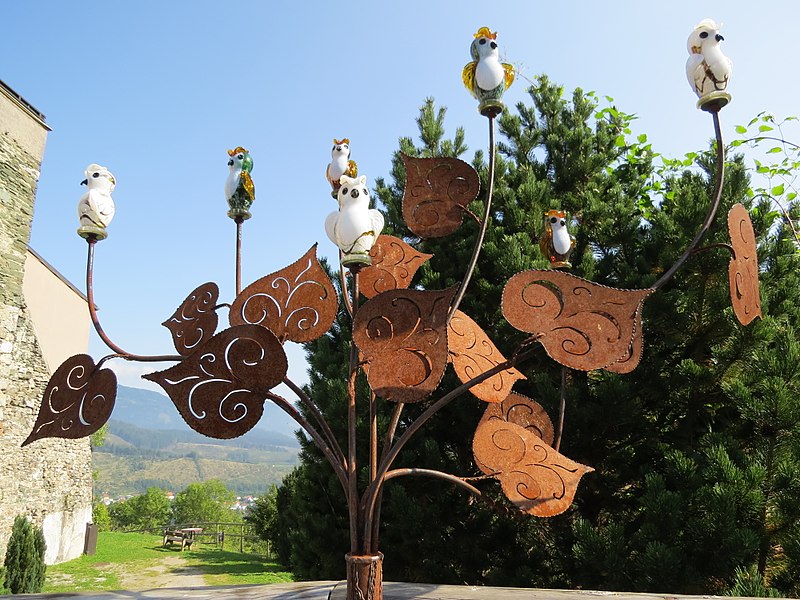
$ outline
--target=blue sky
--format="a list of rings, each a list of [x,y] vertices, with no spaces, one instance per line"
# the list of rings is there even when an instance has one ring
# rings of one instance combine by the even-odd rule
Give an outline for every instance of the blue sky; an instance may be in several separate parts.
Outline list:
[[[244,229],[244,285],[295,261],[316,241],[321,255],[336,256],[322,229],[325,216],[335,208],[324,174],[333,137],[349,137],[358,168],[372,186],[377,176],[388,176],[390,158],[400,136],[416,135],[415,119],[426,96],[447,107],[448,135],[459,125],[466,128],[470,155],[486,145],[486,122],[460,81],[474,31],[485,25],[497,32],[502,56],[520,71],[505,99],[509,105],[526,98],[527,80],[543,72],[570,91],[577,86],[613,97],[619,109],[638,115],[635,131],[647,133],[656,150],[675,157],[705,147],[713,133],[710,116],[694,108],[696,99],[685,79],[686,39],[696,23],[707,16],[723,23],[724,51],[733,60],[732,103],[722,112],[723,134],[730,140],[735,126],[766,110],[780,116],[800,114],[796,35],[800,14],[797,0],[769,2],[502,2],[252,2],[239,4],[204,1],[73,2],[0,0],[0,78],[45,114],[51,127],[38,190],[31,246],[82,289],[87,245],[75,233],[84,167],[93,162],[106,166],[116,175],[116,217],[96,251],[95,289],[104,328],[120,346],[137,354],[171,353],[170,333],[160,325],[194,287],[208,280],[219,283],[222,301],[233,301],[235,232],[222,191],[227,172],[227,149],[240,145],[252,151],[257,199]],[[117,362],[123,384],[146,387],[136,366]],[[301,350],[290,350],[291,377],[305,380]],[[97,359],[106,352],[95,337],[90,350]]]

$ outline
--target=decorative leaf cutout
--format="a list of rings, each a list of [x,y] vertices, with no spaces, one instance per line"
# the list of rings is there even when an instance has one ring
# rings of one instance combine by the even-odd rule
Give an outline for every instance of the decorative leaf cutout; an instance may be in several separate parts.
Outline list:
[[[424,158],[416,158],[401,154],[407,176],[402,203],[403,218],[411,231],[423,238],[432,238],[445,236],[456,231],[461,224],[465,208],[476,198],[480,190],[480,182],[476,171],[468,163],[452,157]]]
[[[548,445],[552,445],[555,437],[553,424],[545,409],[536,401],[516,392],[511,392],[502,402],[488,405],[481,420],[481,423],[491,419],[497,419],[508,422],[528,430],[534,435],[540,438]],[[481,464],[477,464],[486,475],[495,472]]]
[[[595,469],[573,461],[557,452],[529,430],[511,422],[490,418],[479,422],[473,442],[473,451],[477,463],[488,470],[500,481],[506,497],[522,511],[540,517],[548,517],[560,514],[568,508],[573,501],[581,476]]]
[[[326,333],[333,323],[338,309],[338,299],[332,283],[316,258],[316,243],[303,257],[291,265],[256,281],[244,289],[237,297],[230,309],[230,325],[256,324],[268,328],[283,342],[287,339],[298,343],[314,340]]]
[[[38,415],[31,433],[21,445],[24,446],[36,440],[48,437],[75,439],[89,436],[101,428],[108,420],[115,404],[117,385],[115,373],[108,369],[97,369],[91,356],[80,354],[69,358],[60,365],[49,381],[44,393]]]
[[[448,347],[450,358],[457,376],[464,383],[501,363],[506,360],[486,334],[470,317],[458,309],[450,322],[448,330]],[[508,396],[515,381],[526,378],[521,372],[513,367],[497,374],[470,388],[471,393],[481,400],[492,403],[502,402]]]
[[[644,302],[640,302],[634,316],[634,333],[633,338],[625,354],[614,362],[604,368],[608,371],[620,374],[626,374],[632,372],[638,365],[641,359],[643,352],[643,332],[641,320]]]
[[[446,320],[450,304],[457,287],[440,291],[406,290],[391,290],[380,294],[360,307],[356,314],[353,325],[353,341],[362,353],[367,364],[366,372],[369,385],[378,396],[394,401],[410,403],[418,402],[426,398],[437,388],[446,368],[448,352]]]
[[[629,350],[636,330],[635,325],[638,306],[653,290],[625,290],[606,287],[560,271],[530,270],[515,274],[505,286],[502,301],[503,314],[509,323],[516,329],[537,335],[548,354],[552,359],[567,367],[586,371],[606,367],[624,357]]]
[[[735,255],[729,263],[729,280],[731,299],[735,315],[742,325],[748,325],[756,318],[762,317],[759,283],[757,250],[755,236],[749,214],[744,206],[737,203],[730,210],[728,216],[728,227]]]
[[[212,281],[199,286],[191,292],[171,317],[161,324],[172,332],[173,342],[178,353],[183,356],[189,356],[201,345],[213,336],[218,324],[218,315],[214,309],[219,296],[218,286]]]
[[[169,369],[142,376],[161,386],[172,400],[183,418],[191,428],[206,436],[221,439],[235,438],[249,431],[262,416],[264,399],[267,392],[283,380],[288,369],[287,359],[280,342],[270,330],[257,325],[240,325],[225,330],[214,336],[189,357]]]
[[[418,268],[434,255],[419,252],[411,246],[399,238],[381,233],[369,254],[372,259],[372,265],[363,269],[359,273],[359,288],[364,297],[371,298],[379,293],[394,289],[403,289],[408,288]]]

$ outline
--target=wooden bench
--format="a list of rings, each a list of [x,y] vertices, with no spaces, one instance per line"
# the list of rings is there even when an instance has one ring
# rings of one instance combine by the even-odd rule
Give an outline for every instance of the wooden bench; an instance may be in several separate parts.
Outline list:
[[[181,551],[185,549],[190,549],[194,539],[193,533],[189,533],[179,530],[169,529],[165,529],[163,535],[163,542],[162,547],[170,546],[173,542],[180,543]]]

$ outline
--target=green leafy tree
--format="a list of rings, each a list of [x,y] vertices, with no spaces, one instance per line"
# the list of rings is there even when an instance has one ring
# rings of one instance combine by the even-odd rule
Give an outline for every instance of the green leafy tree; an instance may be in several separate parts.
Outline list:
[[[382,509],[385,578],[479,584],[702,593],[727,591],[752,564],[767,584],[789,594],[800,580],[797,473],[796,410],[798,305],[798,259],[791,224],[766,198],[753,193],[742,156],[730,156],[720,210],[704,241],[711,249],[693,258],[644,305],[645,352],[637,369],[630,374],[566,371],[566,411],[562,453],[597,470],[583,479],[572,509],[547,520],[504,515],[439,481],[398,478],[387,484]],[[690,244],[709,206],[715,178],[714,148],[673,161],[656,155],[644,135],[632,136],[632,116],[578,89],[567,99],[562,89],[541,76],[529,90],[530,104],[521,103],[501,116],[492,218],[471,286],[460,308],[481,325],[507,356],[524,336],[507,325],[499,309],[503,285],[515,272],[550,266],[537,247],[543,212],[559,207],[573,216],[573,274],[616,288],[644,289],[653,285]],[[339,483],[315,447],[303,440],[301,463],[279,507],[279,526],[289,540],[291,565],[301,577],[342,577],[342,549],[347,547],[347,513]],[[405,227],[400,214],[405,174],[399,155],[395,155],[389,180],[377,179],[376,190],[387,215],[387,230],[435,256],[421,268],[415,284],[428,289],[444,289],[461,281],[479,226],[469,218],[452,237],[420,241]],[[486,406],[468,395],[441,411],[403,450],[397,466],[432,468],[464,476],[477,476],[471,449],[472,433]],[[730,254],[718,245],[729,242],[724,213],[737,201],[750,209],[762,259],[762,303],[767,317],[745,328],[736,322],[731,311],[727,273]],[[307,345],[311,370],[308,392],[318,402],[340,440],[345,439],[349,318],[343,312],[329,334]],[[444,111],[428,100],[419,112],[419,144],[402,137],[399,150],[412,156],[464,156],[463,131],[445,140]],[[562,369],[542,353],[522,368],[528,378],[514,388],[540,402],[555,420],[558,413]],[[397,430],[399,435],[428,404],[407,405]],[[472,160],[485,191],[489,179],[484,154],[478,151]],[[379,429],[385,432],[393,404],[380,403]],[[488,498],[503,503],[497,486],[482,485]],[[468,209],[479,215],[486,199],[483,194]],[[789,202],[788,215],[797,215],[797,203]],[[359,439],[364,439],[365,423],[359,422]],[[442,389],[454,387],[447,376]],[[359,379],[361,399],[367,391]]]
[[[111,519],[107,505],[100,501],[95,501],[93,505],[93,515],[92,520],[93,524],[97,525],[99,531],[109,531],[111,528]]]
[[[230,509],[236,500],[235,494],[220,480],[210,480],[203,482],[190,484],[183,490],[177,494],[173,502],[174,518],[177,523],[183,525],[206,522],[231,522],[240,518],[238,514]]]
[[[171,520],[172,508],[164,490],[154,487],[149,487],[145,493],[131,498],[124,502],[113,503],[108,510],[113,529],[156,529],[164,526]]]
[[[46,546],[42,530],[38,527],[34,527],[25,516],[16,516],[6,551],[4,563],[5,571],[4,587],[13,594],[32,593],[40,592],[44,583],[46,568],[44,561]]]

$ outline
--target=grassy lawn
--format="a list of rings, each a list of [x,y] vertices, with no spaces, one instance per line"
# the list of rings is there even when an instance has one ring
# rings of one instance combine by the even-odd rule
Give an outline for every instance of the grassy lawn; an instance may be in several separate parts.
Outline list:
[[[148,568],[157,566],[167,557],[179,555],[186,559],[188,565],[204,572],[207,585],[260,584],[293,581],[291,573],[284,572],[279,566],[258,556],[218,550],[213,546],[195,545],[195,549],[181,553],[173,548],[161,548],[161,536],[133,533],[101,532],[98,537],[96,554],[92,556],[83,556],[68,562],[48,567],[43,592],[50,593],[82,592],[122,589],[120,574],[131,573],[144,574]]]

